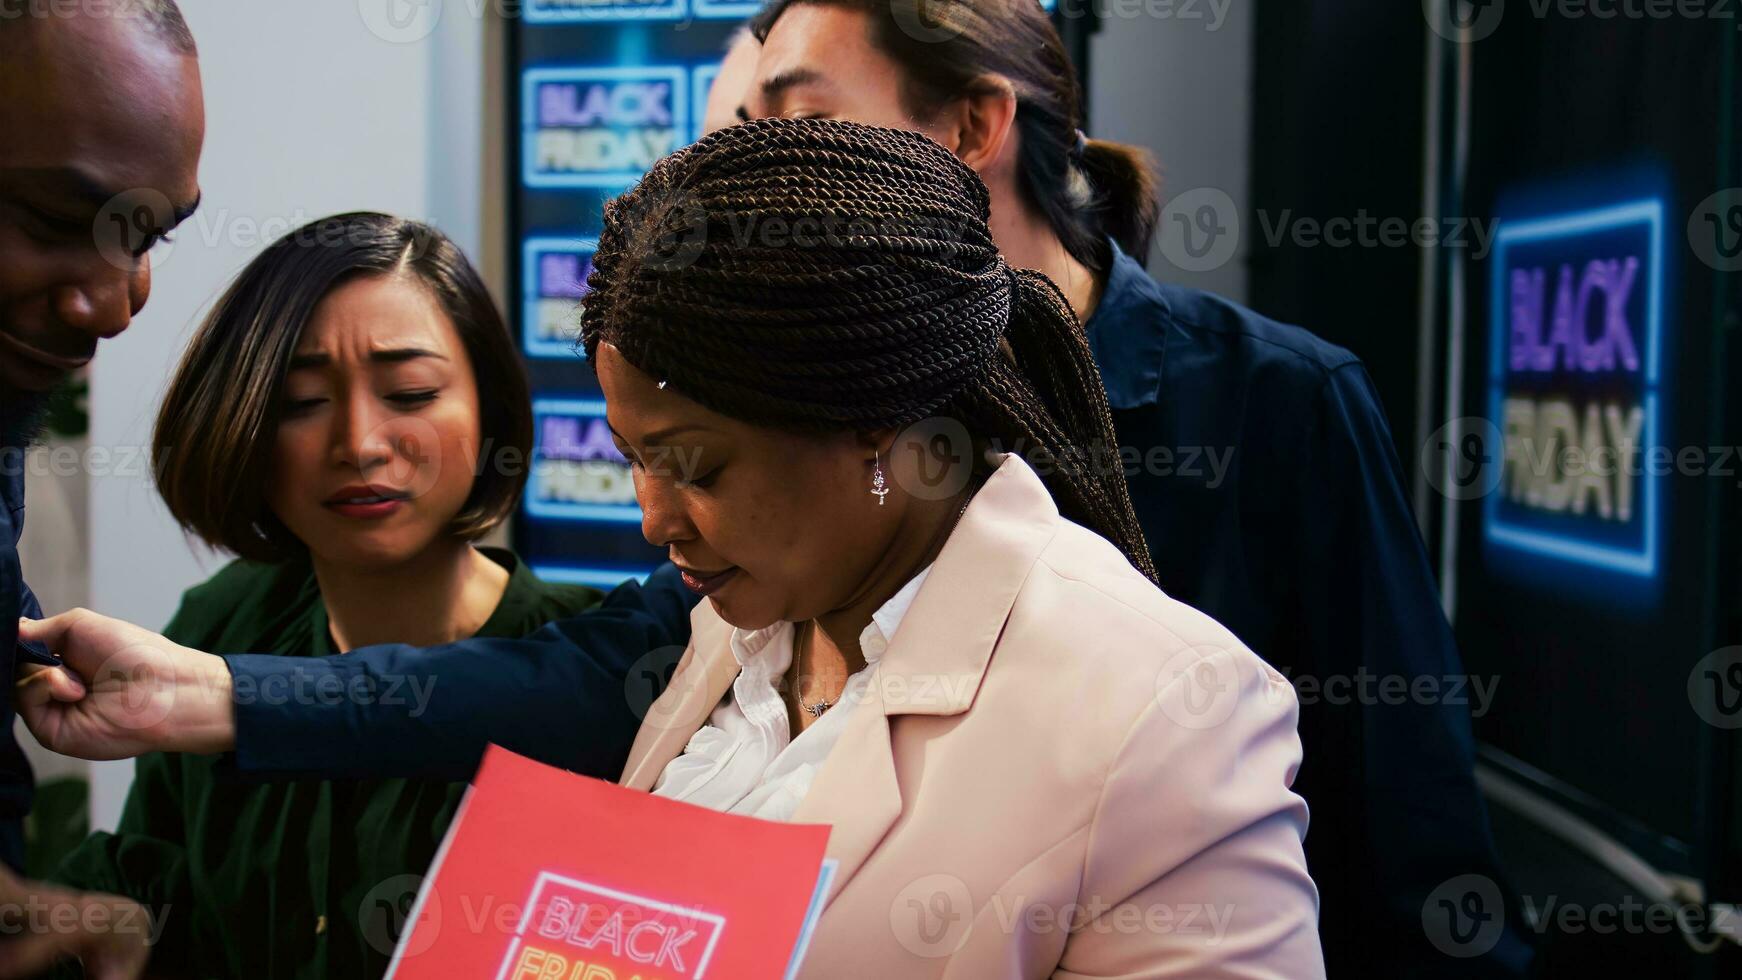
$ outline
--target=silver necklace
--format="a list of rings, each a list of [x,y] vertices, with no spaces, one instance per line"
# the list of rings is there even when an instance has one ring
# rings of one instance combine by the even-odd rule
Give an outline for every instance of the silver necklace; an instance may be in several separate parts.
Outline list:
[[[804,701],[801,693],[799,699],[800,707],[813,717],[819,717],[827,710],[839,702],[840,694],[833,699],[826,699],[813,703]],[[813,620],[808,624],[803,638],[808,648],[811,637],[811,632],[817,628]],[[802,664],[802,658],[795,649],[795,666]]]

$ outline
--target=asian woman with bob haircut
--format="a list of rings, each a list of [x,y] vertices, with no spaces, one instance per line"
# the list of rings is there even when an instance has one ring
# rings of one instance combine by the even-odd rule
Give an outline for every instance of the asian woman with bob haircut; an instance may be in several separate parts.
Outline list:
[[[513,341],[477,272],[453,243],[429,225],[363,211],[321,219],[276,241],[244,269],[196,332],[168,389],[155,429],[153,450],[160,494],[181,525],[207,544],[241,557],[187,593],[164,635],[203,648],[318,657],[387,642],[429,646],[471,637],[519,637],[597,604],[597,590],[542,583],[513,553],[476,544],[510,513],[524,485],[532,423],[527,382]],[[157,753],[142,757],[117,832],[89,837],[60,867],[59,880],[123,894],[169,915],[150,970],[169,976],[380,976],[387,966],[402,913],[460,801],[464,783],[413,779],[315,780],[253,785],[222,778],[220,756]],[[428,696],[413,686],[399,697]]]

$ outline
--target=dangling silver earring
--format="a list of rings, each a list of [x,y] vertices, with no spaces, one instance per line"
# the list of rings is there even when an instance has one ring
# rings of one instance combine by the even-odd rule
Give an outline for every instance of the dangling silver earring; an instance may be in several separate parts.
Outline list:
[[[888,490],[883,469],[880,462],[880,450],[874,457],[874,469],[872,485],[870,492],[878,497],[879,506],[884,505]]]

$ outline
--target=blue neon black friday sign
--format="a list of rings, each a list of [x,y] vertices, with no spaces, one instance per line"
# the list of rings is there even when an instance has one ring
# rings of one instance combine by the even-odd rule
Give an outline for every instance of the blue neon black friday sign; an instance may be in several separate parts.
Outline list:
[[[531,24],[562,24],[624,21],[679,20],[689,17],[708,19],[746,19],[758,13],[763,5],[762,0],[530,0],[524,11],[525,20]],[[1056,4],[1056,0],[1042,0],[1041,8],[1050,12]]]
[[[1655,577],[1660,566],[1660,495],[1664,472],[1647,464],[1647,453],[1659,444],[1660,413],[1659,364],[1663,325],[1663,205],[1653,198],[1569,213],[1502,222],[1495,239],[1491,285],[1490,417],[1501,431],[1503,448],[1500,486],[1486,497],[1484,535],[1495,551],[1557,561],[1630,576]]]
[[[522,343],[526,356],[533,358],[584,358],[584,353],[577,345],[581,306],[596,244],[595,238],[578,236],[570,238],[536,237],[527,239],[522,246]]]
[[[523,502],[526,513],[541,519],[585,523],[640,524],[642,517],[627,459],[616,448],[605,419],[605,403],[598,399],[539,399],[534,399],[534,451]]]
[[[679,20],[691,17],[707,19],[744,19],[754,15],[762,8],[761,0],[742,2],[738,0],[532,0],[525,10],[525,20],[532,24],[561,24],[620,21]]]
[[[527,188],[622,188],[640,178],[656,161],[683,146],[690,138],[688,70],[684,65],[530,68],[522,73],[522,181]]]

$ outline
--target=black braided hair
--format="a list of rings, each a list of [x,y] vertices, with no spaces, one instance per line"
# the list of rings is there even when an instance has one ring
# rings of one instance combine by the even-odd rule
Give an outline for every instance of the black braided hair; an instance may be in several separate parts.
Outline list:
[[[1020,452],[1037,468],[1063,515],[1105,536],[1153,581],[1154,569],[1127,492],[1104,390],[1083,334],[1062,294],[1044,275],[1004,264],[988,231],[989,197],[983,181],[942,146],[917,133],[832,120],[769,118],[719,130],[658,162],[633,189],[607,203],[582,316],[580,343],[591,358],[602,340],[617,347],[628,362],[710,409],[747,422],[795,431],[895,429],[938,416],[955,418],[982,444]]]

